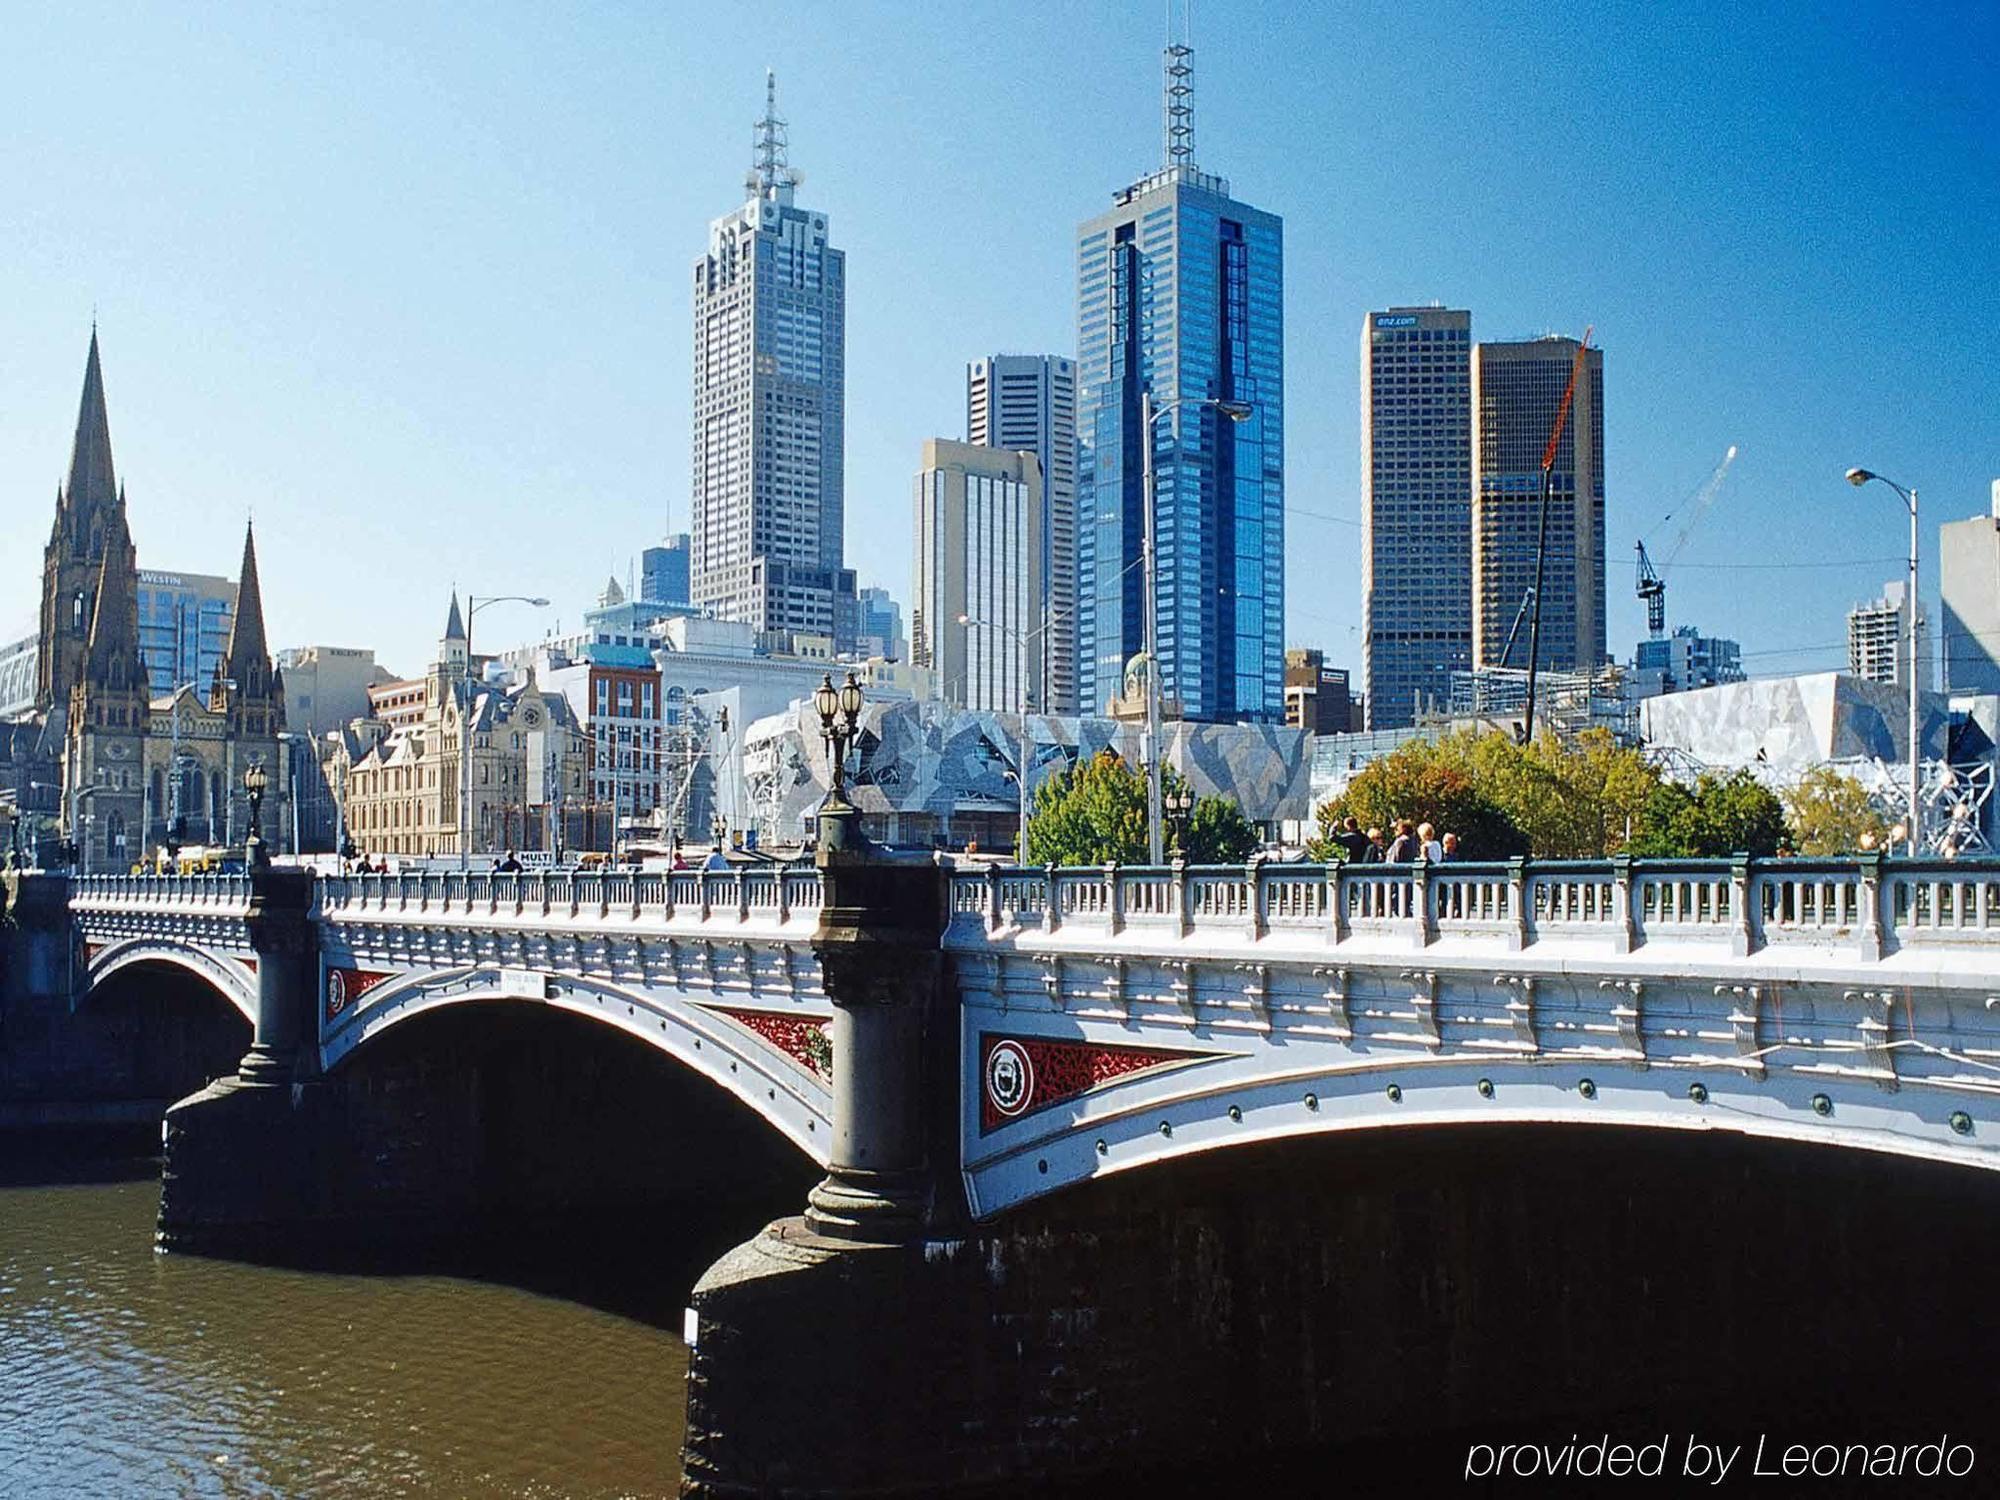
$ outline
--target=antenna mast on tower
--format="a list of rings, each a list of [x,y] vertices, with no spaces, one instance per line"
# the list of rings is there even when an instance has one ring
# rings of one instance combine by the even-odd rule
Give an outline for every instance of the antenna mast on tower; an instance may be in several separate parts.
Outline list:
[[[767,68],[767,98],[764,116],[757,122],[752,179],[759,196],[770,196],[775,189],[795,187],[797,179],[789,167],[787,159],[788,139],[786,122],[777,114],[775,72]]]
[[[1167,44],[1164,50],[1164,106],[1165,166],[1169,169],[1194,166],[1194,142],[1191,25],[1192,0],[1167,0]]]

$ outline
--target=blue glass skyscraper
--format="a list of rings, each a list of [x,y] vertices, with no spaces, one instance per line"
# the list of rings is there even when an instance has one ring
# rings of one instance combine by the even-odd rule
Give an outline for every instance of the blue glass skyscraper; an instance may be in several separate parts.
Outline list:
[[[1157,603],[1162,692],[1170,710],[1198,720],[1283,722],[1284,635],[1282,220],[1231,198],[1229,183],[1194,164],[1186,46],[1167,48],[1167,165],[1115,194],[1113,208],[1078,229],[1078,674],[1083,709],[1099,713],[1120,692],[1129,661],[1143,650],[1143,393],[1152,395],[1157,503]],[[1249,408],[1241,421],[1224,414],[1219,401]]]

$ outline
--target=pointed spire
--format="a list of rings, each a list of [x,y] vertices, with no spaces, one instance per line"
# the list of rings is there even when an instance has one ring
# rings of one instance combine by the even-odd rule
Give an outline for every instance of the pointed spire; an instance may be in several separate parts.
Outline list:
[[[767,69],[767,101],[764,115],[756,124],[755,147],[751,179],[758,197],[771,198],[796,186],[797,179],[787,163],[788,135],[786,123],[777,113],[775,71]]]
[[[1168,30],[1167,44],[1164,50],[1164,106],[1165,168],[1169,170],[1181,167],[1194,168],[1194,141],[1191,26],[1192,0],[1169,0],[1167,12]],[[1177,10],[1180,24],[1176,26]]]
[[[455,588],[452,594],[447,626],[443,640],[448,641],[463,641],[467,639],[465,627],[461,613],[458,597]]]
[[[93,325],[65,500],[71,511],[80,513],[112,504],[117,494],[97,333]]]
[[[271,669],[261,599],[261,590],[255,551],[253,525],[246,523],[246,532],[230,636],[225,659],[225,674],[247,692],[260,690]]]
[[[91,688],[146,688],[146,670],[140,648],[138,626],[136,550],[131,540],[125,508],[122,501],[115,502],[106,534],[91,624],[84,679]]]

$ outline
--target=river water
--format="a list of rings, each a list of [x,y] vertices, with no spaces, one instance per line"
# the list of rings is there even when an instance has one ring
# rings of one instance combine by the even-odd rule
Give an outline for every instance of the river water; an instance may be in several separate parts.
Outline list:
[[[0,1495],[9,1496],[651,1496],[675,1493],[684,1418],[685,1347],[667,1326],[598,1307],[553,1281],[551,1294],[465,1276],[309,1272],[154,1253],[158,1179],[141,1163],[0,1174]]]

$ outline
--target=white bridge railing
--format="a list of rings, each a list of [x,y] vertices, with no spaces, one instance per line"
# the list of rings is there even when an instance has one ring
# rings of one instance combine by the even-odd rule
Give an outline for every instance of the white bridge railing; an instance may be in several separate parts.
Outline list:
[[[728,871],[626,872],[433,872],[318,877],[314,909],[333,918],[446,917],[473,926],[485,919],[574,923],[709,920],[764,924],[816,924],[821,904],[821,876],[812,868],[767,867]],[[248,907],[251,877],[238,874],[136,875],[89,875],[72,881],[72,906],[81,911],[240,912]]]
[[[1003,930],[1231,942],[1290,934],[1338,945],[1357,938],[1423,947],[1447,937],[1482,939],[1510,951],[1548,942],[1583,941],[1622,953],[1664,938],[1705,942],[1738,956],[1788,945],[1836,949],[1869,957],[1926,944],[1990,944],[2000,962],[2000,861],[1908,861],[1875,859],[1694,860],[1318,866],[1256,862],[1242,868],[992,867],[952,874],[953,941],[976,943]]]

